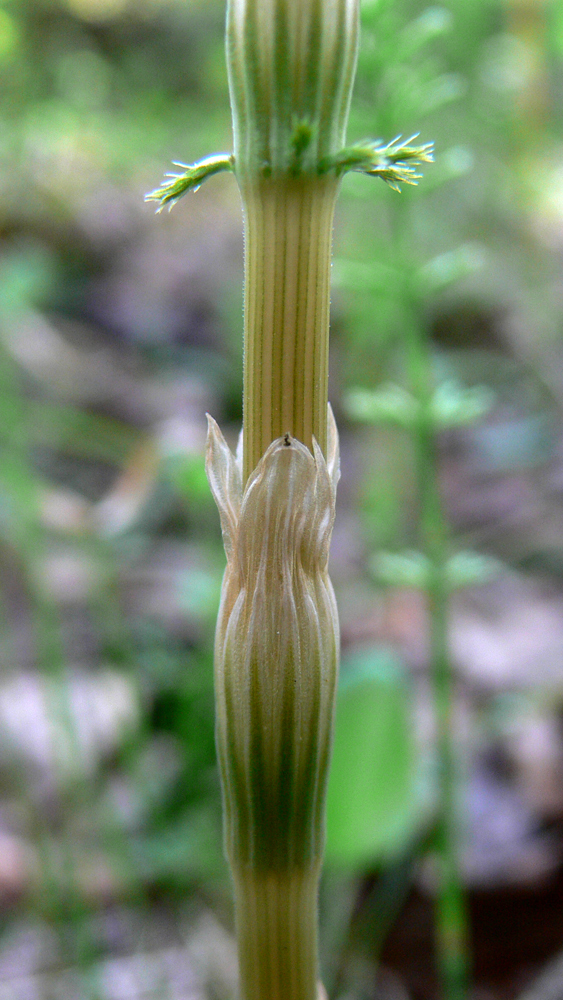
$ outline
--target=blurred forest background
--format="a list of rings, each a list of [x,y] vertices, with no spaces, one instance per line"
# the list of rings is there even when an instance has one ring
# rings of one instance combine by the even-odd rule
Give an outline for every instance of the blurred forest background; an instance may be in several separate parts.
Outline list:
[[[142,200],[172,163],[232,149],[223,43],[224,0],[0,0],[0,1000],[231,1000],[236,978],[228,875],[222,855],[220,805],[213,736],[212,640],[224,559],[218,521],[204,475],[205,410],[235,438],[241,423],[242,227],[237,187],[231,176],[219,177],[160,217]],[[418,187],[399,193],[361,175],[345,178],[336,221],[330,394],[341,430],[343,469],[331,566],[342,618],[343,662],[321,912],[323,974],[331,996],[349,1000],[432,1000],[438,995],[433,957],[435,762],[423,557],[417,554],[416,449],[409,431],[408,336],[427,338],[435,372],[440,484],[454,553],[448,629],[456,684],[461,859],[472,924],[474,1000],[561,1000],[563,979],[563,4],[551,0],[364,0],[362,45],[349,138],[411,136],[436,143],[436,158]]]

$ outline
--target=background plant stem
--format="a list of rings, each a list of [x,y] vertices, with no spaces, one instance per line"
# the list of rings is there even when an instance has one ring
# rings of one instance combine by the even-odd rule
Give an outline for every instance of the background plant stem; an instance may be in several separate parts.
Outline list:
[[[394,242],[398,268],[404,279],[403,297],[404,309],[403,315],[407,374],[410,390],[420,406],[420,417],[413,436],[419,511],[419,545],[429,561],[430,571],[426,594],[429,623],[429,650],[436,730],[438,805],[436,826],[437,888],[435,916],[435,934],[438,968],[444,1000],[464,1000],[467,994],[469,970],[469,928],[466,901],[461,878],[459,858],[460,840],[458,801],[458,780],[454,728],[454,688],[448,644],[449,615],[446,564],[449,553],[449,532],[441,501],[436,434],[431,413],[431,403],[434,390],[434,371],[432,347],[412,284],[408,253],[402,251],[409,238],[408,200],[396,198],[394,202]]]

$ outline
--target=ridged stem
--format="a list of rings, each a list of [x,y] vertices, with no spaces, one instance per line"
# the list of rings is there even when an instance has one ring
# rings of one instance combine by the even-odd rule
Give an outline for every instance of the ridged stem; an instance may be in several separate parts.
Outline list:
[[[317,940],[316,925],[318,873],[317,868],[303,871],[256,873],[245,872],[240,875],[234,870],[234,879],[239,955],[241,995],[247,1000],[315,1000],[317,993]]]
[[[337,178],[308,175],[262,178],[241,185],[245,225],[245,305],[244,348],[243,481],[247,479],[272,441],[287,433],[311,448],[313,435],[326,452],[328,381],[328,350],[331,248],[334,207],[339,185]]]

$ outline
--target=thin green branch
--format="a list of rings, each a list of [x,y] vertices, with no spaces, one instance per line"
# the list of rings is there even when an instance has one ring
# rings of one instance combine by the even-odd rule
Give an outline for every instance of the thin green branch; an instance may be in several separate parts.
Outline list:
[[[356,171],[379,177],[395,190],[400,191],[400,184],[416,185],[422,175],[416,171],[423,163],[433,162],[433,143],[428,143],[415,146],[411,144],[418,135],[414,135],[403,142],[400,135],[386,145],[377,140],[357,144],[342,149],[339,153],[322,163],[321,172],[336,169],[337,173]]]
[[[215,154],[189,165],[174,161],[174,165],[183,169],[181,173],[168,173],[160,186],[145,196],[145,201],[154,201],[158,203],[157,213],[167,206],[169,210],[183,195],[190,191],[196,191],[203,182],[213,175],[221,172],[234,170],[234,156],[230,154]]]
[[[435,419],[435,402],[439,395],[434,386],[434,366],[432,346],[427,329],[420,317],[420,304],[412,292],[412,270],[408,262],[409,221],[405,213],[406,203],[395,202],[394,235],[398,269],[403,265],[404,330],[410,393],[418,401],[420,418],[413,429],[419,504],[419,533],[421,546],[429,571],[425,586],[429,621],[429,654],[436,726],[438,805],[435,841],[438,871],[435,917],[436,950],[442,1000],[468,1000],[470,968],[469,919],[460,863],[460,819],[458,797],[459,778],[455,713],[455,686],[449,645],[450,587],[447,568],[452,566],[450,533],[441,497],[437,432],[440,426]]]

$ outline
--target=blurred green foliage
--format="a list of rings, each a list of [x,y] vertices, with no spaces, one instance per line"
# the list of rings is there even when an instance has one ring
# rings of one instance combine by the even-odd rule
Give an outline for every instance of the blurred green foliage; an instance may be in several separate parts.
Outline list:
[[[372,866],[375,859],[395,857],[405,850],[424,814],[416,771],[413,724],[405,674],[395,656],[378,647],[356,651],[342,663],[327,806],[327,841],[326,860],[328,865],[356,870]]]

